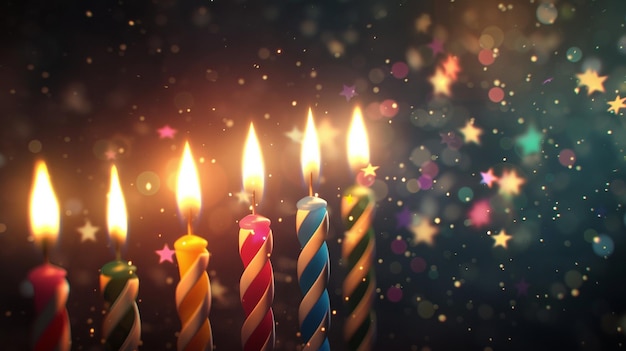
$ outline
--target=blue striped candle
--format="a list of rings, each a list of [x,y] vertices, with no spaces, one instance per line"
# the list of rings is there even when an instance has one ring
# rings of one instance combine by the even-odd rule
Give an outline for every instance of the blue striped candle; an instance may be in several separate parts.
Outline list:
[[[297,234],[302,250],[298,258],[297,269],[299,285],[303,295],[299,310],[299,317],[301,336],[304,343],[303,350],[330,350],[327,334],[330,323],[330,300],[326,287],[330,269],[328,248],[325,241],[328,230],[328,221],[327,202],[321,198],[310,196],[306,196],[297,202],[296,226]]]

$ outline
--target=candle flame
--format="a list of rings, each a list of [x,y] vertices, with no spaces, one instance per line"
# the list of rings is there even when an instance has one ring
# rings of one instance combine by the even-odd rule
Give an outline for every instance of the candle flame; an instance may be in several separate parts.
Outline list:
[[[36,161],[34,176],[30,199],[30,221],[32,233],[37,241],[44,242],[55,241],[58,235],[60,223],[59,212],[60,214],[59,206],[50,179],[47,167],[44,161]]]
[[[319,177],[320,159],[320,150],[318,138],[311,110],[309,107],[307,122],[304,137],[302,142],[301,159],[301,163],[303,176],[306,183],[315,181]],[[309,184],[310,187],[313,184]]]
[[[353,116],[348,135],[347,145],[348,153],[348,161],[353,171],[357,171],[361,168],[366,166],[369,162],[369,151],[368,138],[363,119],[361,109],[357,106],[354,111]]]
[[[264,183],[264,169],[260,146],[255,131],[253,124],[251,123],[244,149],[243,162],[242,166],[243,174],[243,181],[244,191],[250,194],[254,193],[257,199],[262,198]]]
[[[127,234],[127,211],[125,202],[120,183],[117,169],[114,164],[111,168],[110,188],[109,186],[107,209],[107,223],[109,234],[110,236],[117,245],[121,245],[125,242]]]
[[[199,178],[197,169],[190,150],[189,142],[186,141],[181,161],[177,181],[177,189],[176,193],[177,197],[177,203],[182,216],[188,216],[192,213],[198,213],[201,205],[201,195]]]

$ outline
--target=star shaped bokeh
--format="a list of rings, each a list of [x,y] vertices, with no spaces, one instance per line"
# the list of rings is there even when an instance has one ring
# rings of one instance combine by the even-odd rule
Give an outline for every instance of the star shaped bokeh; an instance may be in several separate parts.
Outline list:
[[[77,231],[80,233],[81,237],[81,242],[90,241],[96,241],[96,233],[98,232],[100,228],[96,226],[93,226],[90,220],[89,219],[85,219],[85,224],[81,227],[77,228]]]
[[[578,87],[587,87],[587,95],[589,96],[596,92],[605,92],[604,83],[608,76],[599,76],[595,70],[589,68],[585,72],[577,74],[576,75],[579,81],[578,83]]]
[[[622,98],[621,98],[619,94],[618,94],[614,100],[606,102],[609,105],[608,112],[612,112],[617,115],[618,114],[620,109],[626,108],[626,97]]]
[[[343,88],[339,95],[344,96],[347,102],[348,102],[354,97],[358,95],[356,91],[356,86],[354,85],[351,86],[343,85]]]
[[[159,263],[168,262],[173,263],[173,255],[175,254],[175,250],[170,249],[168,244],[166,242],[163,247],[162,249],[155,250],[155,252],[159,257]]]

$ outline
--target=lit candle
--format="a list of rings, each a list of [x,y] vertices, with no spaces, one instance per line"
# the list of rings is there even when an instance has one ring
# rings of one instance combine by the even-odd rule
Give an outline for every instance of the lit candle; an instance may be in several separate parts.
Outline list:
[[[244,191],[252,194],[252,213],[240,220],[239,241],[239,251],[244,267],[244,271],[240,280],[240,299],[246,316],[241,333],[242,346],[244,351],[273,350],[275,339],[274,314],[271,307],[274,296],[274,282],[273,271],[270,259],[273,246],[273,238],[269,219],[255,213],[256,199],[262,197],[264,177],[263,163],[259,143],[251,123],[244,151],[243,162],[243,173]]]
[[[189,143],[186,142],[183,153],[177,180],[177,188],[176,192],[178,205],[181,215],[187,219],[187,234],[177,239],[174,245],[180,276],[180,280],[176,288],[176,304],[181,324],[181,330],[178,336],[177,345],[177,351],[190,351],[213,350],[212,332],[209,317],[211,305],[211,294],[209,277],[206,271],[209,261],[209,253],[206,248],[208,242],[203,238],[193,234],[192,222],[193,216],[198,214],[201,206],[200,184],[197,169],[190,150]]]
[[[44,258],[43,264],[31,270],[28,276],[34,290],[34,299],[37,316],[33,327],[32,344],[32,349],[36,351],[45,351],[52,350],[69,351],[71,343],[69,317],[66,309],[66,305],[69,293],[69,285],[66,279],[66,272],[63,268],[50,264],[48,254],[49,246],[55,243],[59,230],[59,206],[49,178],[47,167],[43,161],[36,162],[33,184],[30,199],[30,216],[31,230],[37,242],[41,245]]]
[[[356,184],[345,191],[341,205],[341,213],[345,228],[345,232],[342,244],[342,259],[347,268],[347,275],[343,284],[343,296],[348,309],[344,327],[344,336],[349,350],[356,350],[363,351],[372,349],[375,337],[375,315],[372,306],[376,284],[373,264],[375,252],[375,234],[371,226],[374,213],[375,198],[371,189],[362,185]],[[352,168],[357,171],[369,163],[369,153],[367,135],[363,121],[361,110],[357,107],[354,112],[348,136],[348,158]]]
[[[132,351],[137,350],[140,343],[141,327],[139,312],[136,302],[139,288],[139,280],[136,274],[136,267],[129,262],[121,260],[121,247],[125,244],[127,233],[127,218],[126,207],[118,175],[117,169],[114,164],[111,168],[111,175],[107,206],[107,222],[109,235],[114,245],[116,253],[116,259],[104,265],[101,270],[100,279],[100,286],[104,299],[104,305],[105,313],[104,317],[102,342],[107,350],[117,350]]]
[[[299,309],[299,319],[303,350],[330,350],[327,335],[330,323],[330,300],[326,288],[330,268],[328,248],[325,241],[328,230],[328,223],[327,202],[321,198],[313,196],[313,181],[319,177],[320,157],[320,148],[310,108],[302,146],[301,158],[303,177],[308,184],[309,194],[297,202],[296,226],[297,235],[302,249],[298,258],[297,267],[298,280],[303,296]]]

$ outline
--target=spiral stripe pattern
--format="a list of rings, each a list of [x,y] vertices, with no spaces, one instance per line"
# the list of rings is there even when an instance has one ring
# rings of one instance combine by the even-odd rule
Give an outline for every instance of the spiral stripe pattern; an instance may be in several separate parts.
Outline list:
[[[54,286],[54,290],[50,296],[43,296],[46,300],[44,306],[36,306],[38,314],[34,323],[32,338],[32,347],[34,351],[69,351],[71,343],[69,317],[65,307],[68,299],[69,291],[69,284],[65,278],[65,271],[60,269],[63,273],[63,278],[59,279]],[[36,294],[38,289],[35,281],[32,281]]]
[[[246,316],[241,331],[242,346],[244,351],[262,351],[274,349],[275,338],[274,315],[271,307],[274,296],[274,282],[273,271],[270,259],[273,247],[273,237],[269,219],[258,215],[249,215],[240,221],[239,241],[240,253],[244,269],[240,282],[240,299]]]
[[[342,256],[344,263],[347,267],[348,272],[343,284],[343,292],[348,312],[344,326],[344,336],[349,350],[367,351],[373,349],[375,334],[375,314],[372,308],[376,284],[373,264],[375,253],[375,234],[371,226],[374,213],[374,197],[370,189],[360,186],[356,186],[348,189],[342,201],[342,217],[346,230],[343,241],[342,250]]]
[[[177,351],[209,350],[213,348],[211,327],[209,321],[209,316],[211,305],[211,295],[209,285],[209,279],[206,271],[209,260],[209,255],[206,250],[197,255],[195,260],[192,264],[189,269],[182,273],[181,278],[176,288],[176,304],[178,312],[181,317],[181,321],[182,327],[177,340]],[[193,293],[197,291],[201,291],[201,293]]]
[[[139,311],[136,302],[139,289],[139,281],[136,276],[126,279],[114,279],[104,274],[101,278],[101,287],[104,292],[105,296],[115,296],[112,303],[108,302],[110,306],[106,314],[103,325],[103,339],[106,350],[115,350],[132,351],[137,350],[140,342],[141,326]]]
[[[300,200],[297,205],[298,209],[296,217],[296,231],[302,250],[298,258],[297,269],[299,285],[303,295],[299,310],[299,317],[301,336],[304,343],[303,350],[311,351],[316,350],[330,351],[330,346],[327,336],[330,324],[330,300],[326,287],[330,270],[328,247],[325,241],[328,230],[328,214],[326,208],[326,201],[319,198],[309,196]]]

